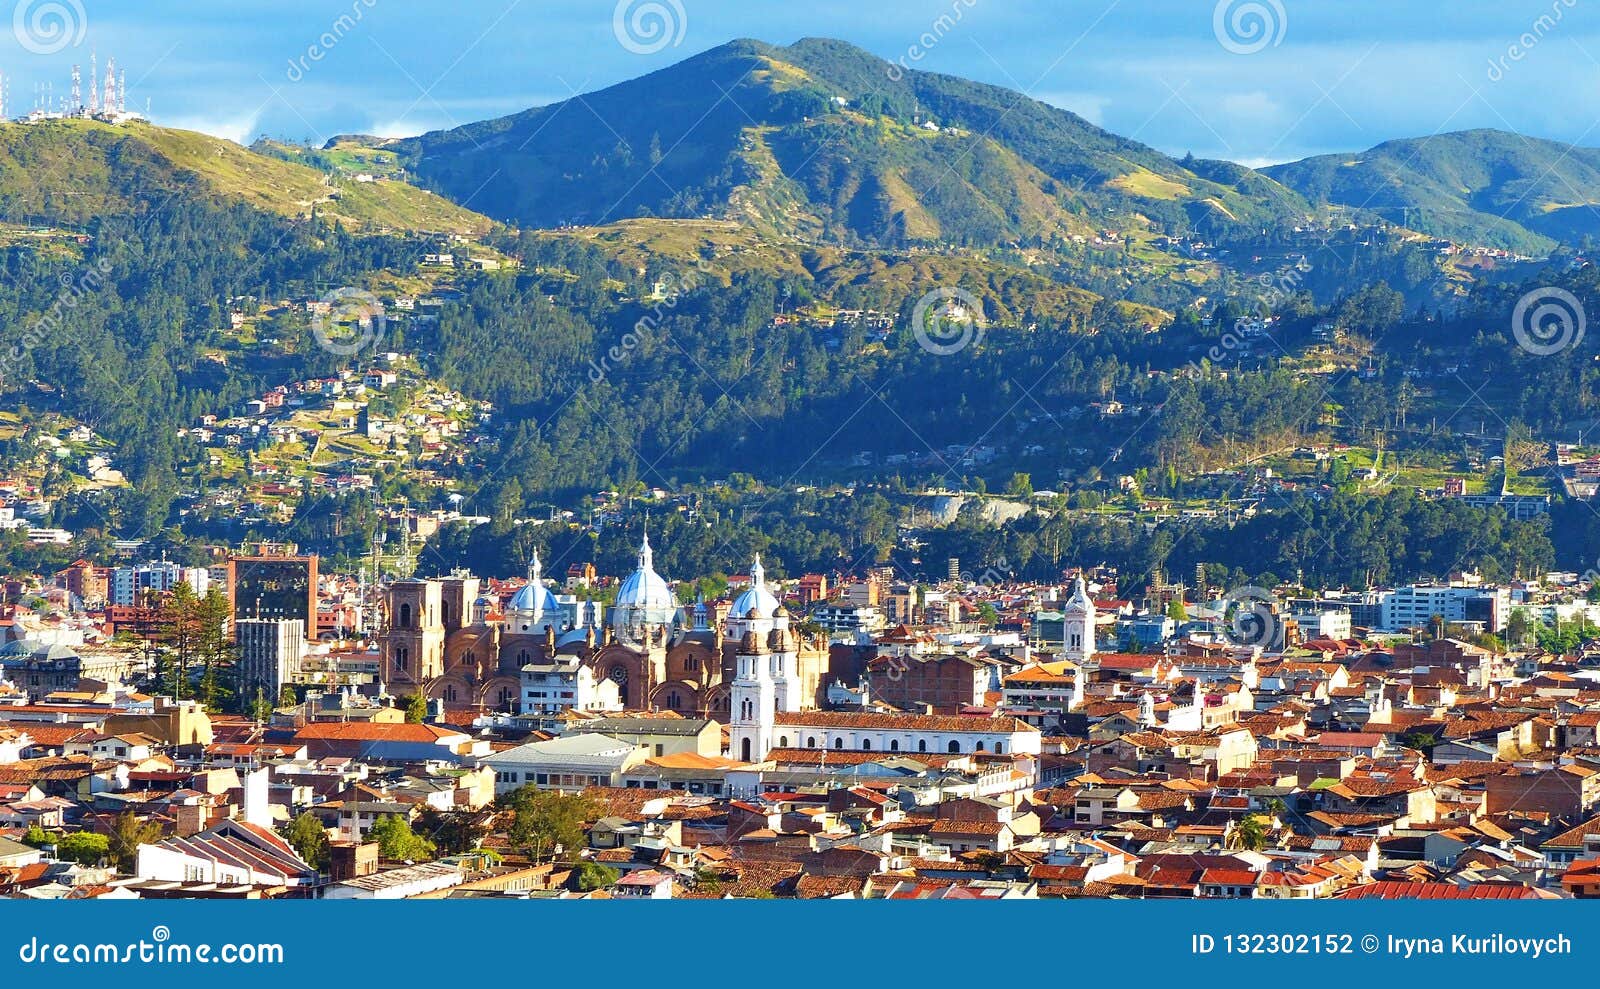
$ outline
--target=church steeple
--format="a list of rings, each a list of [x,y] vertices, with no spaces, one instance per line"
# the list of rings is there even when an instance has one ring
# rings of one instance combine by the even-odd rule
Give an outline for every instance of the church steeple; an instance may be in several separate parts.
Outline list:
[[[1073,594],[1063,609],[1063,623],[1064,657],[1080,666],[1092,660],[1095,650],[1096,608],[1088,593],[1084,579],[1080,573],[1076,580]]]

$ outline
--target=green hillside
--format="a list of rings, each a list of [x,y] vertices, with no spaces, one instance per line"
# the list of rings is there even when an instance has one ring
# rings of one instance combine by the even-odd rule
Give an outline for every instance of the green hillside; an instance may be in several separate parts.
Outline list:
[[[493,226],[488,219],[406,183],[389,180],[364,182],[328,175],[311,167],[257,153],[228,141],[193,132],[141,124],[114,126],[87,120],[59,120],[30,125],[0,124],[0,217],[15,223],[38,218],[69,226],[83,226],[108,215],[136,215],[163,205],[149,193],[204,195],[243,202],[266,212],[293,219],[318,214],[349,228],[480,235]]]
[[[1600,149],[1581,148],[1494,130],[1475,130],[1384,143],[1361,154],[1320,156],[1263,170],[1317,203],[1329,203],[1377,212],[1394,223],[1461,242],[1491,245],[1542,254],[1558,243],[1574,245],[1600,231]]]

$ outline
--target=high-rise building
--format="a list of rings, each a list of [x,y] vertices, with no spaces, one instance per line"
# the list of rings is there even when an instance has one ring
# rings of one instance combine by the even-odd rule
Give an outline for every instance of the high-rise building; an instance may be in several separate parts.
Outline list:
[[[258,690],[271,702],[276,703],[283,685],[291,681],[299,671],[306,652],[305,624],[299,619],[263,618],[243,617],[234,621],[235,637],[239,650],[237,668],[239,696],[248,703],[254,700]]]
[[[228,562],[227,595],[235,618],[300,619],[307,637],[315,636],[317,627],[318,560],[317,556],[260,555],[231,557]]]

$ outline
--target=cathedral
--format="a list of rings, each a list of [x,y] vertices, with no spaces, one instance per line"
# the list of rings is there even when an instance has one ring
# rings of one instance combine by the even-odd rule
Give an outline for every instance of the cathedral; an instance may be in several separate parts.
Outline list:
[[[818,707],[826,689],[828,658],[827,641],[798,635],[782,603],[768,586],[759,557],[752,564],[750,585],[729,606],[698,601],[684,610],[655,566],[647,535],[640,546],[637,567],[622,583],[604,619],[596,602],[562,603],[545,584],[537,555],[529,565],[526,583],[503,605],[471,576],[397,580],[387,587],[384,599],[386,626],[380,637],[382,675],[389,691],[402,696],[420,691],[448,708],[550,714],[562,708],[660,710],[730,722],[736,685],[762,683],[754,695],[739,689],[741,700],[790,712]]]

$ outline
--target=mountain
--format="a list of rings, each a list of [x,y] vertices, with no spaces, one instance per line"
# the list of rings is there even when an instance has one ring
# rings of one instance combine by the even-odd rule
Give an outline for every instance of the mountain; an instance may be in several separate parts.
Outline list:
[[[858,245],[946,244],[978,246],[1096,234],[1102,230],[1167,232],[1192,228],[1217,236],[1291,223],[1310,211],[1304,198],[1256,172],[1226,163],[1177,161],[1136,142],[1112,135],[1065,111],[999,87],[898,67],[841,41],[808,38],[785,48],[747,40],[732,42],[640,78],[544,107],[388,144],[423,185],[499,219],[531,226],[590,225],[643,216],[731,219],[779,234]]]
[[[13,222],[43,220],[70,227],[82,227],[109,215],[138,215],[163,204],[163,195],[196,194],[242,202],[264,212],[295,220],[315,213],[351,229],[387,229],[413,232],[483,234],[493,225],[491,220],[405,182],[386,179],[360,181],[240,147],[232,142],[202,134],[139,123],[117,126],[86,120],[72,119],[0,126],[0,217]]]
[[[1262,170],[1317,204],[1333,204],[1376,212],[1394,223],[1452,240],[1543,254],[1558,242],[1572,245],[1600,229],[1600,151],[1493,130],[1474,130],[1414,139],[1388,141],[1360,154],[1319,156]]]

